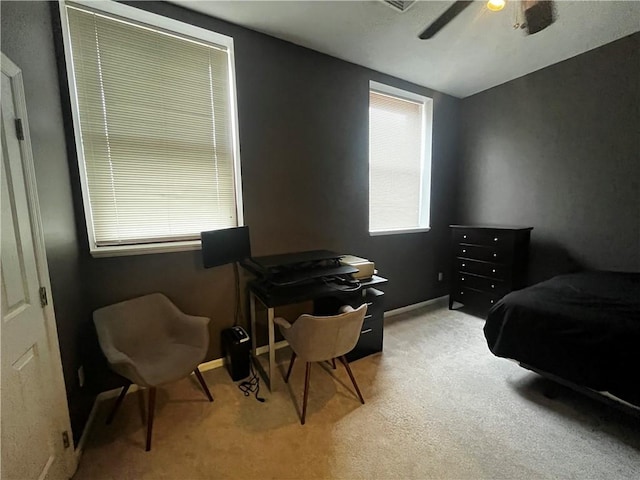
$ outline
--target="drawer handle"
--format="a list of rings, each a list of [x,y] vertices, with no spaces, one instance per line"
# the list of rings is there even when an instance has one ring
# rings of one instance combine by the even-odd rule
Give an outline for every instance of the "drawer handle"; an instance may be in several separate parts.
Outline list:
[[[467,237],[467,235],[463,235],[463,238],[466,239]]]
[[[462,263],[462,267],[465,267],[467,265],[464,263]]]
[[[491,288],[494,289],[495,287],[495,285],[493,284],[491,284]]]
[[[466,249],[464,249],[463,248],[462,253],[466,253]]]
[[[494,258],[497,257],[497,253],[493,253],[493,256]]]
[[[499,241],[498,240],[498,237],[494,237],[493,240],[495,242]]]
[[[365,315],[364,319],[366,320],[367,319],[372,317],[372,315]]]
[[[494,300],[490,300],[490,303],[493,304],[494,302]]]
[[[462,291],[461,290],[460,295],[463,295],[465,293]]]
[[[371,328],[361,331],[361,335],[364,334],[372,332],[373,330],[374,329]]]
[[[492,269],[492,273],[496,273],[496,269]]]
[[[461,281],[465,281],[465,277],[461,277]]]

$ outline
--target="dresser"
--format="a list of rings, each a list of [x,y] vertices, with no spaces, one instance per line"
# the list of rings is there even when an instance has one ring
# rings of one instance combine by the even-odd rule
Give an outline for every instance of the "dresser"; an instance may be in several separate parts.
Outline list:
[[[452,232],[452,272],[450,286],[449,308],[452,309],[454,301],[485,312],[503,296],[513,290],[523,288],[526,284],[526,278],[531,227],[502,226],[492,225],[450,225]]]

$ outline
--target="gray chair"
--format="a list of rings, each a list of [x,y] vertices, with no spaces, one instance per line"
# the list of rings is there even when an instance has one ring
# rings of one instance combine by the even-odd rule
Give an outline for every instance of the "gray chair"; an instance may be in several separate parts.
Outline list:
[[[111,423],[131,384],[134,383],[149,390],[149,396],[146,447],[146,451],[150,450],[155,405],[156,387],[186,377],[193,371],[210,402],[214,400],[198,368],[199,364],[203,362],[209,345],[208,318],[188,315],[182,312],[163,294],[155,293],[98,309],[92,314],[101,348],[112,370],[126,378],[131,382],[124,386],[107,420],[107,424]]]
[[[345,354],[353,349],[358,341],[368,305],[364,304],[357,309],[347,306],[342,307],[340,314],[333,316],[316,316],[303,314],[292,324],[280,317],[274,319],[274,323],[278,324],[281,332],[293,351],[288,371],[284,382],[288,382],[295,361],[298,356],[306,362],[306,369],[301,424],[305,425],[311,362],[332,361],[335,369],[335,358],[340,359],[344,366],[354,386],[361,403],[365,403],[351,370]]]

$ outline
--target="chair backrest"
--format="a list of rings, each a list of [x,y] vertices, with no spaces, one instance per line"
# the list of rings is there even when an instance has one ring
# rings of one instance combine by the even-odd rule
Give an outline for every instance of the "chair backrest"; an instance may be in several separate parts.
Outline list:
[[[179,311],[167,297],[160,293],[154,293],[101,308],[94,312],[93,318],[100,344],[103,350],[110,345],[127,354],[134,354],[147,346],[151,347],[166,342],[166,338],[171,336],[171,330]]]
[[[305,314],[301,315],[292,326],[286,336],[292,348],[301,359],[311,362],[327,360],[342,356],[354,348],[359,338],[367,308],[366,302],[357,309],[334,316],[316,316]]]

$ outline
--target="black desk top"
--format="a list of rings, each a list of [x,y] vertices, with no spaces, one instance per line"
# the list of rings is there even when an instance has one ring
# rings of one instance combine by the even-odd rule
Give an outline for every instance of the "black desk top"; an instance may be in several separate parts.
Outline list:
[[[269,308],[301,302],[329,296],[348,296],[359,295],[363,289],[389,282],[386,278],[375,275],[370,280],[360,281],[361,288],[355,291],[348,291],[340,290],[338,286],[318,280],[293,285],[281,286],[275,286],[259,280],[253,280],[248,283],[248,288]]]
[[[253,257],[249,260],[257,266],[264,269],[268,269],[284,267],[296,264],[326,260],[338,259],[344,255],[332,251],[324,250],[315,250],[313,251],[308,251],[275,255],[257,257]]]

